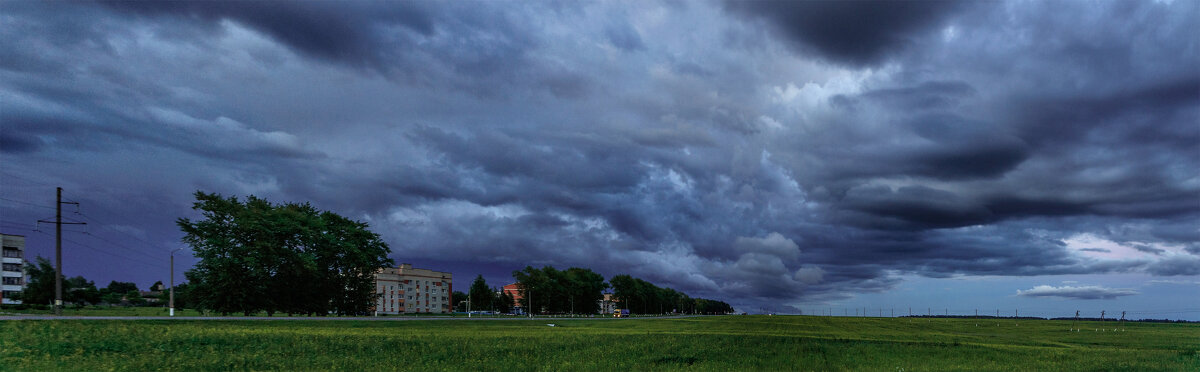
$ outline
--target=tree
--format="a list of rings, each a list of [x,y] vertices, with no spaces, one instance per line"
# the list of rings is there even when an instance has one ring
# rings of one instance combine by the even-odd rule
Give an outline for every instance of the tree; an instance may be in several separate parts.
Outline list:
[[[563,272],[564,279],[564,289],[570,305],[570,313],[594,314],[599,312],[599,302],[603,297],[603,291],[610,286],[605,282],[603,276],[588,269],[572,267]]]
[[[103,294],[101,298],[102,302],[112,305],[121,305],[123,301],[124,295],[123,293],[113,292],[109,292]]]
[[[491,310],[493,304],[494,292],[491,291],[487,285],[485,280],[482,275],[478,275],[469,288],[468,299],[470,304],[469,311],[476,311]]]
[[[55,298],[55,275],[56,271],[50,261],[45,258],[38,256],[33,264],[27,266],[27,272],[29,279],[23,292],[21,298],[23,303],[32,304],[52,304]],[[66,288],[64,281],[64,293]]]
[[[191,287],[189,283],[185,282],[186,283],[176,284],[174,290],[175,294],[174,299],[175,308],[179,309],[188,308],[195,308],[191,299]],[[161,304],[170,304],[170,288],[165,288],[158,297]]]
[[[495,288],[492,288],[492,292],[494,293],[492,307],[493,310],[499,313],[511,313],[514,300],[512,295],[506,292],[500,291]]]
[[[193,306],[225,314],[240,312],[247,315],[256,312],[320,315],[335,313],[341,315],[367,314],[376,301],[374,275],[378,270],[393,263],[386,255],[391,251],[378,235],[368,230],[369,225],[329,212],[318,211],[307,203],[274,204],[251,195],[244,202],[236,198],[197,192],[193,209],[202,211],[203,218],[197,221],[181,218],[176,222],[185,234],[184,239],[201,261],[185,274],[192,287],[189,291]]]
[[[101,301],[101,293],[96,287],[94,282],[87,280],[81,276],[69,278],[64,282],[64,300],[81,306],[85,304],[95,305]]]
[[[452,299],[454,302],[456,312],[467,312],[467,306],[465,302],[468,298],[467,294],[460,291],[454,291],[452,294]]]
[[[123,294],[132,291],[137,291],[138,289],[135,283],[129,282],[123,282],[111,281],[106,288],[110,292],[115,293],[119,293]]]
[[[130,305],[135,306],[144,306],[147,301],[141,296],[140,291],[136,290],[132,290],[125,293],[124,298]]]
[[[599,310],[598,301],[603,298],[603,292],[608,286],[604,281],[602,276],[588,269],[578,268],[570,268],[562,272],[549,266],[538,269],[528,266],[524,269],[513,273],[514,278],[520,283],[523,297],[520,304],[527,309],[531,309],[535,313],[545,312],[554,313],[595,313]],[[534,296],[532,300],[533,308],[530,307],[530,295]]]

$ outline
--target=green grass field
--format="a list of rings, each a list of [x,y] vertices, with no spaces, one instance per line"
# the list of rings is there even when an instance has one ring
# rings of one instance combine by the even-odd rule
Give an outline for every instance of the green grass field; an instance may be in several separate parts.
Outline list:
[[[1107,332],[1095,331],[1102,324],[1084,322],[1082,332],[1068,332],[1069,321],[809,317],[787,316],[727,316],[677,319],[577,320],[565,319],[512,320],[308,321],[213,321],[21,320],[0,322],[0,370],[58,370],[351,370],[355,371],[398,370],[608,370],[869,370],[873,371],[984,370],[1063,370],[1200,371],[1200,324],[1125,323],[1123,332],[1110,330],[1117,324],[1106,321]]]

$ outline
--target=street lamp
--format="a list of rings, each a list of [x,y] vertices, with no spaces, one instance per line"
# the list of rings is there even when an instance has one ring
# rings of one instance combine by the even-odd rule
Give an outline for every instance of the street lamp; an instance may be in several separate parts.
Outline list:
[[[170,251],[170,276],[169,281],[170,285],[169,292],[169,316],[173,317],[175,312],[174,303],[174,264],[173,266],[174,258],[174,253],[184,248],[178,248]]]

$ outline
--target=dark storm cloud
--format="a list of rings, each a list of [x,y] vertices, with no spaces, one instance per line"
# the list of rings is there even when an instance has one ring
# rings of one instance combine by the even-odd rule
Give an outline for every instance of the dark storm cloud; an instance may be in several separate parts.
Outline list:
[[[43,144],[41,140],[35,136],[22,133],[14,133],[6,130],[0,134],[0,151],[4,152],[15,153],[32,152],[37,150]]]
[[[699,296],[722,298],[747,310],[846,300],[858,293],[886,292],[908,276],[940,278],[977,275],[1018,276],[1124,273],[1196,276],[1197,207],[1200,136],[1194,28],[1195,3],[1018,3],[990,6],[921,2],[857,3],[600,4],[420,3],[6,3],[0,5],[10,21],[0,27],[0,159],[6,173],[24,174],[89,195],[88,204],[140,217],[128,226],[146,226],[146,240],[178,245],[178,231],[168,221],[190,214],[188,197],[194,189],[304,202],[366,221],[392,245],[397,261],[422,260],[459,267],[587,266],[607,275],[631,274]],[[1083,235],[1130,247],[1131,258],[1102,259],[1104,251],[1067,244]],[[46,185],[10,187],[5,180],[4,197],[36,197]],[[1090,22],[1060,17],[1080,12]]]
[[[796,43],[802,51],[815,51],[819,56],[836,62],[859,66],[877,63],[885,59],[887,55],[910,46],[914,39],[940,24],[942,20],[956,9],[966,5],[962,3],[947,1],[804,1],[794,2],[772,1],[727,1],[725,6],[738,13],[765,19],[782,36]]]
[[[1136,295],[1140,293],[1133,289],[1109,288],[1098,286],[1089,286],[1075,287],[1069,286],[1057,287],[1042,285],[1026,290],[1018,290],[1016,295],[1028,297],[1056,297],[1091,300],[1102,299],[1108,300],[1115,299],[1118,297]]]
[[[434,32],[434,20],[421,3],[411,2],[396,3],[374,2],[302,2],[287,4],[235,1],[209,1],[203,2],[161,1],[132,2],[124,1],[103,1],[103,5],[119,11],[140,15],[173,17],[180,21],[196,21],[210,23],[226,19],[241,23],[264,33],[301,53],[318,58],[351,65],[378,67],[386,63],[387,53],[405,47],[410,41],[404,38],[402,29],[426,36]]]

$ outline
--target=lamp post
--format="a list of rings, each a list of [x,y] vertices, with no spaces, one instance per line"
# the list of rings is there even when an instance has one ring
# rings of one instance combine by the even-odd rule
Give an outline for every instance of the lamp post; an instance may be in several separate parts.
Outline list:
[[[174,301],[174,264],[173,266],[174,258],[174,253],[184,248],[178,248],[170,251],[170,276],[169,281],[170,285],[169,292],[169,316],[173,317],[175,312]]]

